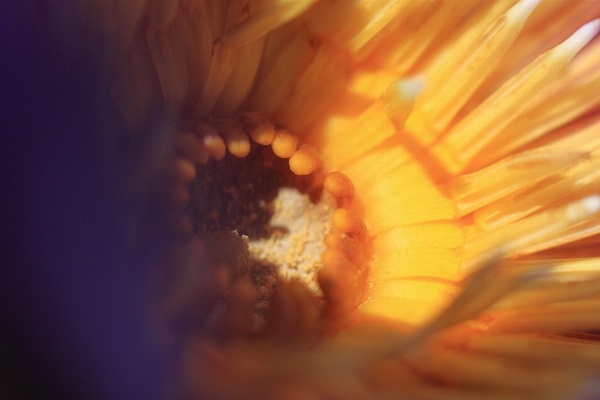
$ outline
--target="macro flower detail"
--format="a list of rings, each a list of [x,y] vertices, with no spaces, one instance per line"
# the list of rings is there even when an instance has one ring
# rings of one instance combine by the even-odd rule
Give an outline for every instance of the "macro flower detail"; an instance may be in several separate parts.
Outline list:
[[[322,0],[138,0],[129,2],[81,2],[84,15],[107,31],[111,58],[108,95],[134,143],[146,142],[158,131],[168,165],[161,191],[173,241],[168,259],[159,265],[152,291],[152,305],[161,337],[178,364],[170,390],[176,398],[352,398],[456,399],[586,398],[600,372],[600,261],[596,250],[600,235],[599,119],[600,91],[600,4],[596,1]],[[168,123],[155,127],[157,109]]]

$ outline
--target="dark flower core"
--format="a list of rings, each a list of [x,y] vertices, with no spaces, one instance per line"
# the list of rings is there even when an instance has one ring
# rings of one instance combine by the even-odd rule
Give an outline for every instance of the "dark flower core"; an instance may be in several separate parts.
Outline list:
[[[268,300],[275,287],[283,280],[298,279],[307,284],[316,294],[320,292],[316,283],[316,275],[321,265],[320,256],[326,248],[323,240],[326,233],[331,230],[331,214],[336,206],[333,197],[325,192],[314,176],[297,176],[289,170],[288,160],[275,156],[270,148],[253,143],[249,155],[240,159],[228,153],[220,162],[212,160],[197,169],[197,177],[190,186],[191,200],[184,211],[192,220],[193,232],[205,241],[219,232],[234,232],[241,236],[248,245],[249,255],[247,269],[257,293],[256,311],[262,318],[268,308]]]

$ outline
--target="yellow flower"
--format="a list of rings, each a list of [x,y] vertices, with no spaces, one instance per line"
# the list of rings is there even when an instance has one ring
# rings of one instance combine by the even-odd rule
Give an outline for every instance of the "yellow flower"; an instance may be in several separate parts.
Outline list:
[[[159,312],[180,344],[181,375],[177,380],[177,395],[213,398],[573,398],[600,369],[600,351],[594,331],[600,328],[600,262],[593,250],[598,242],[600,205],[598,167],[599,42],[593,39],[600,28],[600,4],[595,1],[522,1],[360,0],[169,1],[95,4],[87,11],[108,16],[114,54],[112,99],[133,136],[142,134],[157,99],[177,123],[170,136],[177,142],[173,196],[180,205],[192,198],[178,229],[196,231],[176,246],[163,274],[172,281],[159,293]],[[240,235],[258,217],[254,208],[223,220],[239,203],[223,203],[247,190],[230,176],[247,172],[251,188],[263,181],[263,153],[235,169],[231,166],[258,151],[255,143],[272,146],[277,155],[289,159],[293,173],[310,175],[309,189],[323,185],[330,198],[312,206],[281,195],[273,207],[302,207],[304,215],[284,220],[291,234],[305,234],[283,250],[293,255],[289,262],[279,253],[262,261],[288,265],[289,282],[256,267],[258,239],[250,238],[250,251],[241,237],[217,229],[239,230]],[[326,244],[320,261],[290,247],[315,241]],[[306,276],[298,271],[304,256],[321,265],[319,273],[308,267]],[[319,206],[329,207],[325,218],[310,220]],[[276,248],[272,226],[263,253]],[[321,238],[309,239],[306,233],[317,225]]]

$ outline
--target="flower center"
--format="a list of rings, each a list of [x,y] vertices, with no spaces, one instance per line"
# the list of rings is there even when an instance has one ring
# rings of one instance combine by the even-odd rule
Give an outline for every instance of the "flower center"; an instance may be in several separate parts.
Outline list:
[[[276,289],[292,279],[309,288],[313,296],[324,299],[326,315],[341,317],[357,306],[363,280],[362,268],[364,263],[360,244],[366,239],[366,228],[358,214],[343,207],[353,195],[353,185],[346,176],[338,172],[323,176],[320,159],[316,150],[308,145],[298,146],[298,138],[286,128],[274,125],[258,113],[247,113],[235,119],[204,120],[191,124],[179,136],[175,175],[183,185],[175,193],[183,191],[177,203],[182,207],[182,222],[179,227],[185,237],[202,242],[204,263],[221,270],[221,275],[233,281],[246,274],[254,291],[254,324],[268,315],[270,297]]]
[[[202,238],[220,231],[236,232],[246,240],[250,255],[247,266],[253,283],[259,293],[258,310],[266,309],[266,302],[274,287],[283,279],[299,279],[316,293],[320,293],[316,280],[316,274],[321,265],[320,256],[326,249],[323,236],[331,229],[331,217],[335,204],[335,199],[323,189],[313,176],[298,176],[291,172],[287,160],[278,157],[268,148],[252,143],[252,148],[247,157],[238,158],[229,153],[220,161],[211,161],[198,169],[197,176],[190,186],[191,199],[185,210],[191,220],[194,234]]]

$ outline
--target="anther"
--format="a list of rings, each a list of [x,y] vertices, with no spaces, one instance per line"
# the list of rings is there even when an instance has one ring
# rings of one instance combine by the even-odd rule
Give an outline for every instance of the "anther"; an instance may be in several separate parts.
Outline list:
[[[297,149],[298,145],[298,138],[291,132],[287,128],[279,127],[281,128],[276,128],[275,133],[273,140],[271,144],[274,154],[282,158],[290,158],[294,153]]]
[[[223,120],[214,121],[218,131],[224,138],[228,149],[230,153],[239,158],[246,157],[250,151],[250,142],[248,137],[238,123],[232,119],[221,119]]]
[[[275,135],[275,129],[273,124],[268,119],[258,112],[247,112],[241,116],[241,121],[245,126],[250,137],[257,143],[263,145],[270,145]]]
[[[356,241],[344,233],[339,231],[333,231],[326,234],[324,238],[325,245],[330,249],[340,251],[354,264],[358,265],[362,265],[363,259],[361,248],[356,242]]]
[[[347,176],[340,172],[335,171],[327,175],[324,181],[324,188],[327,192],[336,197],[345,197],[349,198],[353,197],[354,193],[354,187],[351,181]]]
[[[311,146],[304,144],[299,148],[301,149],[296,150],[290,158],[289,163],[291,171],[297,175],[307,175],[313,172],[317,169],[320,168],[321,164],[317,151]]]
[[[193,163],[189,160],[185,158],[177,156],[175,159],[174,163],[172,167],[172,173],[173,179],[178,183],[182,183],[184,184],[192,182],[196,176],[196,169]]]
[[[347,234],[359,242],[363,242],[366,238],[367,233],[367,229],[362,219],[356,211],[343,208],[338,208],[333,213],[331,219],[333,227],[338,230]]]
[[[212,158],[218,161],[224,157],[226,153],[226,147],[224,142],[215,129],[211,126],[201,121],[198,125],[199,134],[205,146],[209,153]]]

